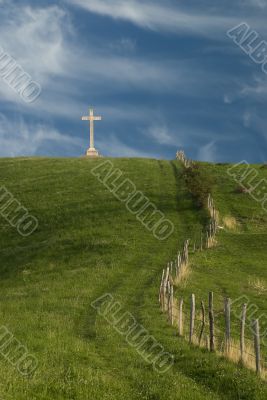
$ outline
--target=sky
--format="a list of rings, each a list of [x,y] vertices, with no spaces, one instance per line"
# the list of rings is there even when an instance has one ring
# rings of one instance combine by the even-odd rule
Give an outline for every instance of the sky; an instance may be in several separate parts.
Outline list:
[[[119,157],[148,157],[162,159],[174,159],[177,149],[183,149],[190,159],[217,162],[238,162],[242,160],[254,163],[267,161],[267,74],[263,72],[260,64],[254,61],[227,35],[227,31],[242,23],[246,23],[258,36],[258,41],[267,40],[267,0],[133,0],[0,0],[0,48],[14,60],[41,88],[40,96],[32,103],[25,102],[21,96],[0,76],[0,157],[37,156],[62,157],[79,157],[84,155],[89,145],[89,124],[80,118],[88,114],[89,105],[93,107],[96,115],[102,116],[102,121],[95,122],[95,146],[104,156]]]

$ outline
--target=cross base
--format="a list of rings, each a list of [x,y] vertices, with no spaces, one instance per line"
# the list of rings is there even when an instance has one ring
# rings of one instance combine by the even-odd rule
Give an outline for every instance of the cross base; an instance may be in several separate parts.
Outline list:
[[[94,148],[89,148],[87,151],[86,156],[89,157],[94,158],[101,157],[101,156],[98,151]]]

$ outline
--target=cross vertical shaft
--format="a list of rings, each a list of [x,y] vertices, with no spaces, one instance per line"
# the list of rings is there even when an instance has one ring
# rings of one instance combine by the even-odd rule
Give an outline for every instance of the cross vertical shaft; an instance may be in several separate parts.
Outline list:
[[[90,148],[94,149],[94,121],[98,119],[95,119],[100,117],[94,117],[94,113],[92,108],[89,109],[90,121]]]
[[[94,120],[90,120],[90,148],[94,148]]]

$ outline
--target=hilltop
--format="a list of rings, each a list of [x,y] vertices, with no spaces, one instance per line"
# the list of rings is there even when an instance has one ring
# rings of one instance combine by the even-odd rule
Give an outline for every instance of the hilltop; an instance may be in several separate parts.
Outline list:
[[[162,270],[188,237],[196,241],[206,219],[188,190],[180,164],[176,161],[144,159],[109,159],[115,169],[120,170],[164,215],[173,224],[174,230],[166,240],[158,240],[91,172],[104,160],[72,159],[1,159],[0,164],[1,183],[38,221],[38,227],[29,237],[23,237],[4,219],[0,216],[0,263],[1,323],[38,359],[38,366],[32,379],[23,378],[12,365],[0,356],[1,379],[0,394],[4,399],[73,399],[77,400],[94,399],[120,400],[131,399],[266,399],[267,386],[254,373],[202,349],[192,347],[167,323],[158,306],[158,291]],[[213,249],[200,253],[191,254],[191,275],[180,291],[185,297],[194,291],[199,298],[206,296],[210,289],[222,295],[239,296],[245,292],[262,311],[267,309],[266,297],[267,275],[264,260],[267,238],[266,230],[267,218],[260,205],[246,194],[236,192],[236,184],[227,173],[227,165],[200,164],[212,184],[212,192],[223,221],[232,221],[218,234],[218,245]],[[154,370],[90,304],[105,293],[111,294],[168,352],[174,355],[174,365],[168,372],[161,374]],[[262,177],[267,177],[267,170],[257,166]],[[256,287],[260,279],[261,293]]]

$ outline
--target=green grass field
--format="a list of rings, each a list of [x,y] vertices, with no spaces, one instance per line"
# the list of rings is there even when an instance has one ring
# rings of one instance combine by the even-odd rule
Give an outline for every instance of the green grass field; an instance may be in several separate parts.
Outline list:
[[[177,162],[142,159],[113,159],[113,164],[143,192],[174,224],[174,233],[165,241],[158,241],[91,173],[91,169],[103,160],[73,159],[0,159],[1,185],[6,187],[39,221],[39,228],[30,237],[23,237],[0,216],[0,308],[1,322],[38,360],[38,367],[33,377],[24,378],[0,353],[0,398],[22,400],[76,400],[195,399],[267,399],[267,385],[250,371],[202,349],[190,346],[183,338],[179,338],[175,329],[169,326],[158,305],[158,291],[162,270],[181,247],[185,238],[196,236],[201,229],[204,217],[195,206],[182,178],[181,168]],[[234,216],[238,223],[236,230],[225,230],[219,234],[217,248],[192,255],[192,271],[187,284],[180,291],[187,297],[193,290],[198,298],[206,296],[209,290],[233,297],[245,293],[264,311],[267,307],[266,295],[267,279],[264,257],[267,239],[266,230],[267,219],[260,206],[247,195],[234,193],[235,184],[226,173],[226,167],[206,164],[206,172],[214,177],[214,199],[223,216]],[[174,356],[174,365],[167,373],[159,374],[90,306],[91,302],[108,292]],[[263,293],[255,289],[256,278],[261,280]],[[261,169],[261,175],[266,176],[266,170]]]
[[[233,313],[232,320],[232,335],[235,340],[239,340],[240,322],[238,317],[241,313],[241,306],[245,301],[248,305],[248,317],[246,333],[247,345],[252,347],[253,335],[249,325],[255,317],[260,317],[261,328],[264,333],[267,327],[267,305],[266,301],[267,285],[266,258],[267,236],[267,214],[260,203],[256,202],[249,194],[236,192],[237,184],[226,172],[230,165],[214,165],[200,163],[206,175],[212,182],[212,191],[216,206],[220,213],[220,221],[224,228],[218,234],[216,247],[205,251],[191,254],[191,274],[185,283],[176,291],[177,298],[184,297],[189,303],[190,293],[196,294],[198,310],[200,310],[200,303],[202,299],[208,306],[208,291],[214,291],[215,310],[217,311],[219,336],[221,336],[222,327],[224,323],[223,312],[223,301],[225,297],[230,297],[234,304],[232,308]],[[267,178],[267,169],[262,166],[251,166],[258,171],[257,181]],[[262,342],[263,363],[267,368],[267,340]],[[199,243],[199,232],[195,231],[191,237]],[[187,316],[189,316],[189,304],[187,304]],[[254,363],[254,358],[249,356],[250,361]],[[227,227],[227,220],[231,222]]]

